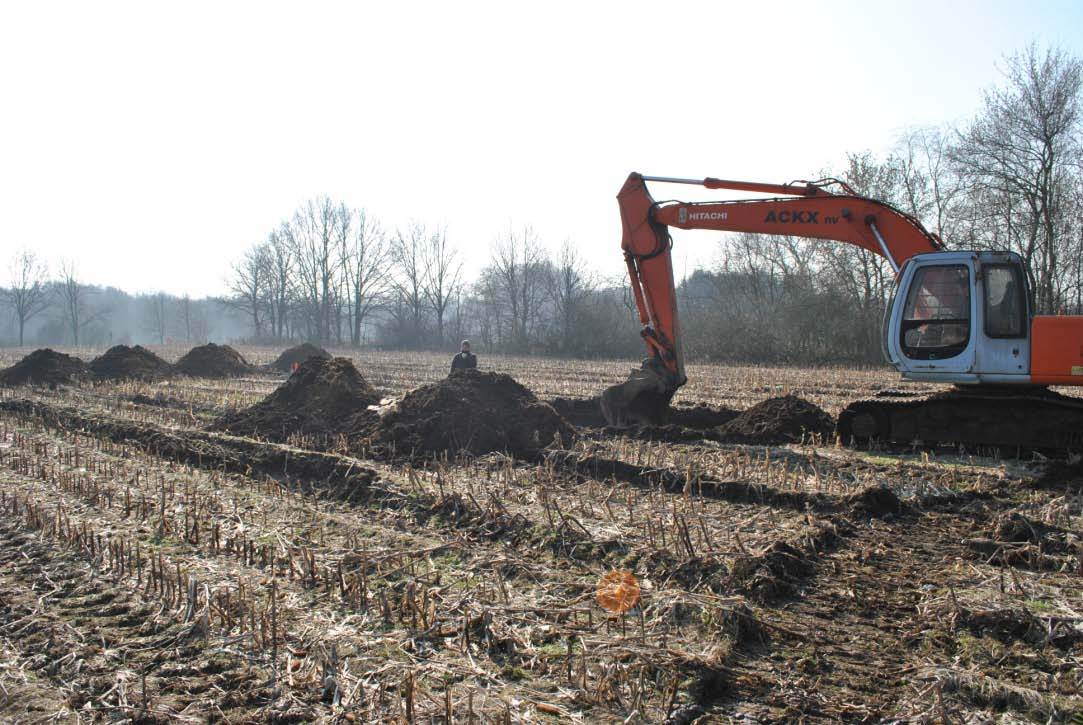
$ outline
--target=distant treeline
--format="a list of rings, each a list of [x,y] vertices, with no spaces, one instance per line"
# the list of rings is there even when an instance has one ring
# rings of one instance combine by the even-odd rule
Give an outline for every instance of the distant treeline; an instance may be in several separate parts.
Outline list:
[[[464,277],[462,252],[443,229],[416,223],[388,230],[368,212],[326,197],[307,201],[232,266],[229,295],[219,300],[190,300],[161,294],[137,297],[83,285],[65,264],[57,280],[31,252],[15,256],[9,288],[0,291],[13,314],[0,339],[17,341],[26,322],[32,343],[102,344],[106,342],[227,339],[267,342],[307,340],[323,344],[408,349],[449,349],[469,337],[480,350],[579,356],[633,356],[643,352],[637,317],[621,264],[601,274],[588,268],[571,241],[551,248],[528,227],[510,228],[491,244],[486,265],[474,279]],[[1064,52],[1031,47],[1006,59],[1003,81],[987,91],[975,116],[961,125],[908,130],[886,157],[851,152],[842,166],[819,175],[843,180],[861,194],[885,201],[921,220],[951,248],[1018,251],[1028,265],[1036,311],[1083,313],[1083,62]],[[893,274],[883,258],[843,243],[735,233],[719,240],[716,261],[678,283],[685,351],[689,359],[808,363],[877,361],[880,354],[880,324],[893,289]]]

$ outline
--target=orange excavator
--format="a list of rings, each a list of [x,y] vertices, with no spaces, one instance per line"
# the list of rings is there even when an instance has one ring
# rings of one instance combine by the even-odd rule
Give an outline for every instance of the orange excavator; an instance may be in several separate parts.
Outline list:
[[[625,383],[606,389],[600,402],[607,421],[614,426],[663,423],[673,395],[686,381],[672,262],[670,227],[793,236],[846,242],[884,257],[896,274],[894,294],[884,316],[883,354],[905,380],[953,384],[953,389],[929,395],[899,393],[853,402],[838,416],[838,433],[845,442],[875,440],[906,443],[1070,449],[1083,448],[1083,400],[1047,390],[1052,385],[1083,386],[1083,316],[1040,316],[1032,313],[1029,275],[1021,258],[1012,252],[950,251],[914,217],[886,203],[858,195],[845,183],[832,179],[781,184],[645,176],[633,172],[617,196],[623,227],[622,246],[649,356]],[[653,200],[646,182],[699,185],[706,188],[769,194],[773,197],[699,203]]]

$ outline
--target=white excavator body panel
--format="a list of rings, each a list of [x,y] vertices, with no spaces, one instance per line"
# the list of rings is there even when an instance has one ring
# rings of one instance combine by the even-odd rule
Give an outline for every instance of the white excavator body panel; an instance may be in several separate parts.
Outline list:
[[[885,354],[906,380],[963,384],[1030,382],[1030,305],[1023,265],[1017,254],[998,252],[939,252],[913,256],[900,271],[897,289],[885,325]]]

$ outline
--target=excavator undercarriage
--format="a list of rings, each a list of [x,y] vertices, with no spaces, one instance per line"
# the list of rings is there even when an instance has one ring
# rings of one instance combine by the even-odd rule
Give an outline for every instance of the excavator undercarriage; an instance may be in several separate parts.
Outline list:
[[[977,449],[1000,448],[1005,450],[1074,451],[1083,450],[1083,399],[1064,395],[1045,388],[1033,386],[958,386],[943,392],[928,394],[912,394],[895,391],[886,392],[877,397],[852,402],[839,414],[836,431],[843,442],[865,443],[875,441],[897,444],[929,446],[951,444]]]

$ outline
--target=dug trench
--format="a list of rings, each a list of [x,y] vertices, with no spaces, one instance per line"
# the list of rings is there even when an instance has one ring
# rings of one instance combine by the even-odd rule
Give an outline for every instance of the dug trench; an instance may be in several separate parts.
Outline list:
[[[1056,615],[1028,610],[1022,590],[1000,608],[972,607],[960,593],[977,585],[971,569],[945,566],[946,561],[966,559],[967,551],[961,542],[970,528],[968,521],[945,511],[890,519],[870,519],[851,528],[849,546],[831,551],[818,560],[819,581],[807,583],[802,592],[761,615],[771,641],[768,651],[736,653],[728,662],[731,690],[725,695],[725,711],[756,721],[802,721],[877,722],[886,718],[917,722],[939,714],[962,721],[987,708],[1037,721],[1067,721],[1083,707],[1072,679],[1063,677],[1082,652],[1077,629],[1062,629]],[[936,692],[932,698],[921,695],[924,687]],[[1026,667],[1025,662],[1042,662],[1037,668]],[[936,666],[921,661],[953,664]]]

